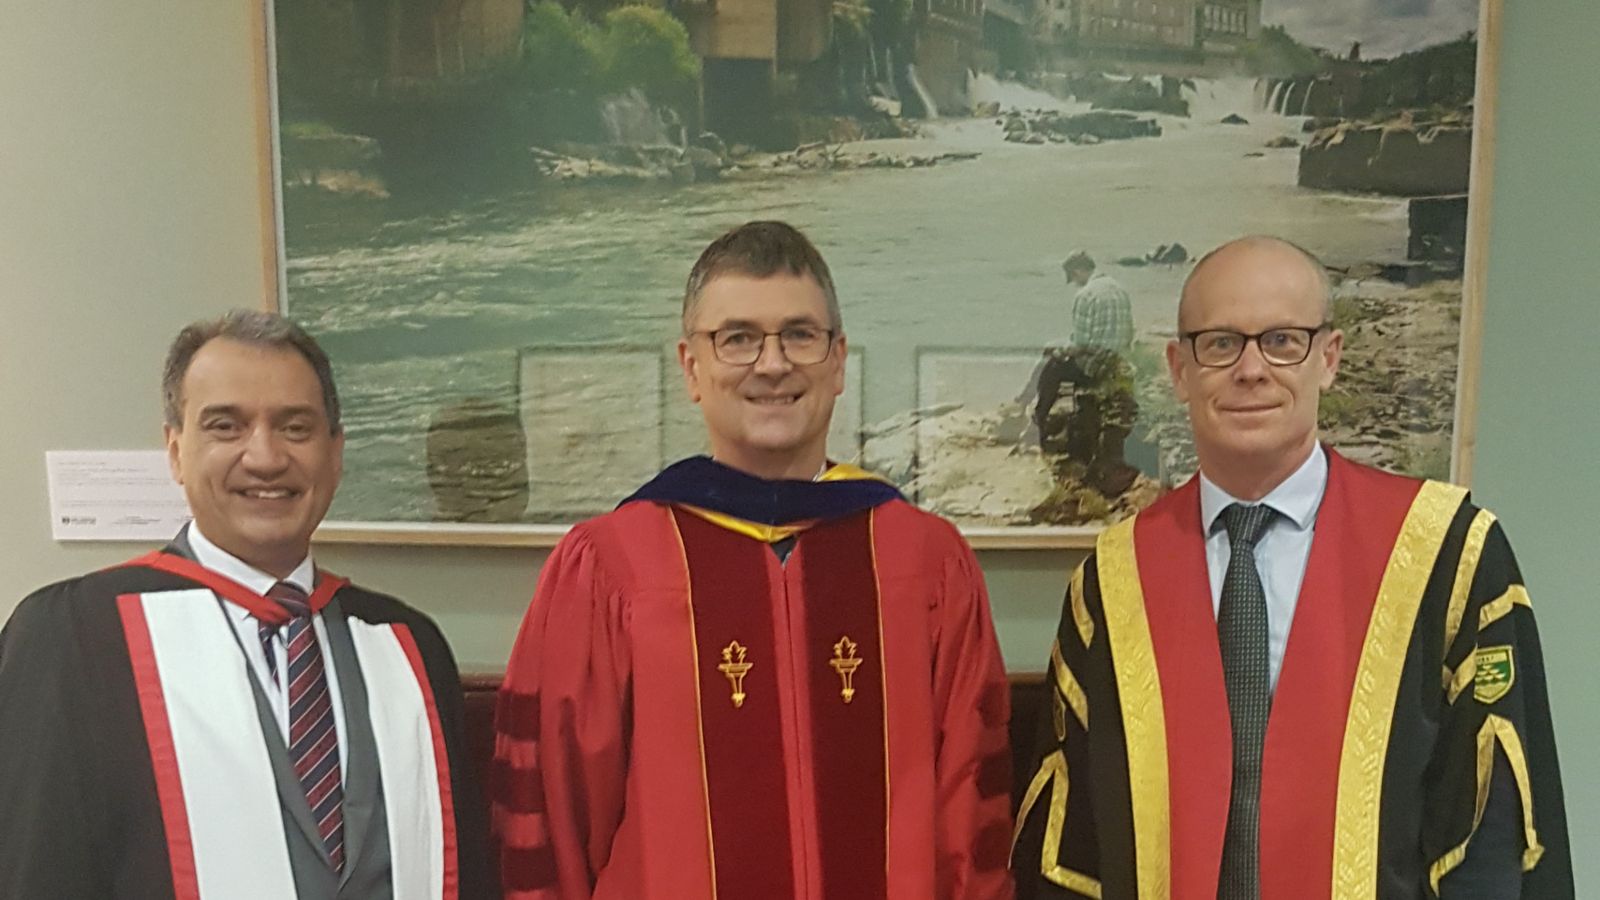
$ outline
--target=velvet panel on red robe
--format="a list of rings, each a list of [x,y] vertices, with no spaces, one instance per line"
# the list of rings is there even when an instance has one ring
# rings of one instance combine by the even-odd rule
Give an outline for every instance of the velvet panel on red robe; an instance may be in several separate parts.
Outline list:
[[[1009,835],[1008,692],[980,570],[953,526],[898,499],[801,530],[785,563],[767,543],[714,522],[701,511],[659,502],[634,502],[574,528],[548,560],[514,648],[500,699],[493,794],[507,896],[522,898],[870,898],[983,900],[1012,896],[1005,858]]]

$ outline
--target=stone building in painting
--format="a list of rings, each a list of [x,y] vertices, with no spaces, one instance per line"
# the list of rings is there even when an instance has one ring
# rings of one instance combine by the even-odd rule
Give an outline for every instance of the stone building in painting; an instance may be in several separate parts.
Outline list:
[[[923,106],[931,102],[935,109],[965,109],[969,103],[967,92],[967,72],[994,69],[994,52],[984,42],[985,0],[913,0],[913,27],[915,34],[912,60],[915,65],[914,82],[903,87],[920,95],[918,100]]]
[[[349,98],[409,100],[444,97],[499,74],[518,60],[525,14],[525,0],[351,0],[329,3],[306,0],[277,0],[275,5],[279,77],[287,88],[328,99]]]
[[[1033,38],[1042,56],[1070,65],[1070,60],[1117,58],[1195,63],[1236,54],[1240,46],[1258,35],[1261,23],[1261,0],[1033,0]]]
[[[679,0],[668,7],[687,24],[691,48],[702,60],[701,91],[705,127],[731,140],[760,141],[759,127],[770,115],[774,83],[781,68],[806,64],[819,58],[828,50],[831,39],[831,0]]]

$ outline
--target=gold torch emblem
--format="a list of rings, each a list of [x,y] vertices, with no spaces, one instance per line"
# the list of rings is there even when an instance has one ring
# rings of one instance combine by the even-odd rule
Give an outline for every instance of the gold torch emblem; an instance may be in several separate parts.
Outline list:
[[[855,692],[853,685],[853,674],[863,661],[857,655],[857,644],[847,636],[842,637],[833,647],[833,657],[828,663],[837,672],[841,680],[841,695],[845,703],[851,703]]]
[[[731,700],[735,708],[741,708],[746,696],[743,687],[743,679],[754,664],[746,661],[747,649],[736,640],[721,650],[722,663],[717,667],[728,679],[732,691]]]

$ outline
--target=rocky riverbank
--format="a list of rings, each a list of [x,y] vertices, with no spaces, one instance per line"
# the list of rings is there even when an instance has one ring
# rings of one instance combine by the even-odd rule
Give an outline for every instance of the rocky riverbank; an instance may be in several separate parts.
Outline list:
[[[1297,183],[1302,187],[1377,193],[1409,197],[1467,193],[1469,182],[1472,135],[1471,113],[1454,113],[1428,118],[1410,112],[1379,122],[1342,122],[1314,131],[1301,152]]]
[[[1334,387],[1321,398],[1322,437],[1351,459],[1407,474],[1442,479],[1449,476],[1459,333],[1460,281],[1442,281],[1413,289],[1336,273],[1335,323],[1345,334],[1343,363]],[[1164,489],[1159,479],[1142,474],[1128,490],[1110,497],[1074,479],[1059,481],[1028,426],[1027,412],[1017,403],[982,410],[949,404],[904,412],[865,429],[861,465],[896,482],[921,505],[973,525],[1094,525],[1119,520],[1152,503]],[[1139,386],[1140,418],[1135,433],[1159,448],[1162,476],[1170,487],[1189,477],[1197,468],[1186,411],[1175,402],[1165,378],[1148,374]],[[1159,349],[1160,339],[1152,336],[1144,342],[1152,352]]]
[[[543,177],[557,181],[661,182],[688,183],[715,179],[748,180],[825,171],[880,168],[902,169],[919,168],[977,159],[978,152],[911,153],[852,147],[848,145],[818,142],[780,153],[762,153],[746,150],[721,156],[705,148],[607,146],[565,153],[535,147],[530,151]]]
[[[367,199],[387,199],[390,192],[377,168],[382,152],[377,140],[367,136],[343,133],[318,124],[302,123],[286,126],[281,133],[282,175],[285,188],[292,190],[314,190],[336,195]]]
[[[1102,110],[1073,114],[1050,110],[1021,110],[1011,109],[995,120],[1009,142],[1029,144],[1068,143],[1090,145],[1106,141],[1161,136],[1163,128],[1152,118],[1141,118],[1131,113]]]
[[[1160,487],[1154,480],[1141,476],[1126,492],[1110,498],[1079,482],[1058,483],[1036,440],[1027,435],[1025,411],[1016,403],[976,411],[954,403],[904,412],[865,430],[861,465],[895,482],[922,506],[970,525],[1090,525],[1110,523],[1138,511],[1159,496]],[[918,448],[934,448],[922,454]]]
[[[1338,380],[1323,399],[1320,419],[1327,440],[1356,460],[1410,474],[1443,479],[1449,476],[1458,363],[1462,287],[1460,281],[1443,281],[1397,291],[1372,289],[1371,283],[1348,282],[1335,301],[1335,323],[1345,331],[1345,355]]]

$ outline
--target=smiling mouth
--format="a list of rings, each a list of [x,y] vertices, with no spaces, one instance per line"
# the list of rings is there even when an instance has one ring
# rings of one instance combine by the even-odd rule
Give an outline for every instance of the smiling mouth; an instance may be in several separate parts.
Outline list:
[[[236,493],[248,499],[257,500],[266,500],[270,501],[291,499],[298,496],[300,492],[286,488],[247,488],[236,491]]]
[[[1226,407],[1222,407],[1223,411],[1229,413],[1254,413],[1271,411],[1277,409],[1277,405],[1273,404],[1267,405],[1234,406]]]
[[[799,399],[798,395],[784,395],[786,396],[768,397],[753,397],[747,398],[749,401],[758,405],[771,406],[784,406],[793,405]]]

